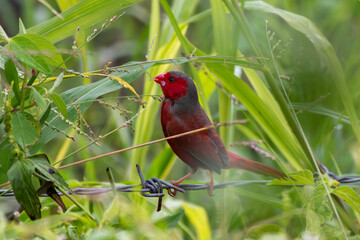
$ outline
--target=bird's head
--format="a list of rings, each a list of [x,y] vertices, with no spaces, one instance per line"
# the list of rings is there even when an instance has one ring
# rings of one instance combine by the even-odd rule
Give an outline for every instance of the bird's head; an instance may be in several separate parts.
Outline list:
[[[196,101],[197,99],[197,92],[196,87],[193,81],[190,77],[183,73],[174,71],[172,71],[159,75],[154,78],[154,81],[160,84],[163,93],[165,98],[168,98],[174,101],[179,99],[185,96],[187,96],[190,98],[196,97]]]

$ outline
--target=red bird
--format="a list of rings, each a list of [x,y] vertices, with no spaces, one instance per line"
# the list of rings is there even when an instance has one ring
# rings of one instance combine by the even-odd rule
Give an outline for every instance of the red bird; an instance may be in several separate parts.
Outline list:
[[[222,169],[233,168],[238,168],[248,170],[253,172],[272,176],[276,178],[284,178],[286,175],[282,172],[274,168],[259,162],[243,158],[227,150],[218,134],[214,128],[172,139],[167,140],[174,153],[184,162],[191,167],[191,172],[177,181],[171,181],[171,183],[177,186],[183,181],[193,175],[199,167],[209,170],[211,179],[209,186],[209,194],[212,195],[213,185],[213,172],[220,174]],[[175,135],[213,125],[198,101],[197,89],[192,79],[184,73],[172,71],[156,76],[154,81],[160,84],[164,97],[161,110],[161,124],[165,137]],[[175,192],[168,192],[173,196],[177,193]]]

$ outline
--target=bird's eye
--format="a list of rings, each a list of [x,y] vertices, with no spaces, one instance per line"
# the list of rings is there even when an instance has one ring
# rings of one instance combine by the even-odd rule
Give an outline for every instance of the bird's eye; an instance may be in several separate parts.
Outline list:
[[[175,82],[175,79],[173,77],[169,77],[168,80],[169,83]]]

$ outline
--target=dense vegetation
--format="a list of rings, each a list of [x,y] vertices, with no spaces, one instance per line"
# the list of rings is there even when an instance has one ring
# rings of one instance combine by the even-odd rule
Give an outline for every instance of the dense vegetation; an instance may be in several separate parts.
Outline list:
[[[360,70],[358,66],[360,47],[360,3],[356,1],[307,1],[163,0],[141,1],[137,0],[25,1],[2,0],[0,10],[0,76],[1,80],[0,177],[1,190],[0,207],[0,239],[30,238],[49,239],[170,239],[267,239],[273,237],[277,239],[328,239],[359,238],[360,201],[358,184],[339,183],[326,174],[312,176],[320,170],[316,162],[320,162],[338,176],[357,177],[360,169],[360,130],[357,107],[360,103]],[[69,195],[67,190],[81,188],[99,189],[140,183],[136,163],[141,167],[145,179],[156,177],[167,181],[178,179],[190,169],[176,157],[165,141],[133,149],[138,145],[163,138],[159,116],[161,90],[152,80],[155,76],[170,70],[184,71],[193,78],[198,88],[201,104],[214,122],[223,123],[246,119],[246,123],[221,126],[217,128],[227,148],[245,157],[271,165],[292,176],[288,181],[278,180],[240,170],[227,170],[215,177],[216,183],[236,181],[238,186],[216,189],[212,198],[205,190],[179,193],[173,198],[165,194],[161,212],[156,212],[158,198],[142,196],[140,192],[110,192],[93,195]],[[208,171],[200,171],[187,182],[204,184],[209,181]],[[10,193],[16,197],[6,197]]]

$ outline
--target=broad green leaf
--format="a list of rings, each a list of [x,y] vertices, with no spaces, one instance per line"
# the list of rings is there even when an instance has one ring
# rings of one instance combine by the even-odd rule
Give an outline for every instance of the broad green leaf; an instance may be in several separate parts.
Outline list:
[[[56,168],[55,168],[51,165],[49,160],[45,154],[40,154],[29,157],[35,167],[35,169],[39,171],[40,173],[51,181],[55,183],[55,185],[65,189],[70,191],[70,189],[68,185]]]
[[[0,174],[2,175],[0,178],[0,183],[4,183],[8,181],[7,175],[7,171],[9,170],[12,165],[14,161],[14,156],[12,155],[12,151],[14,148],[12,144],[10,143],[9,142],[8,138],[4,138],[0,144],[0,165],[1,165],[0,169],[1,173]]]
[[[360,212],[360,198],[358,194],[351,188],[346,186],[341,186],[335,189],[334,189],[332,193],[336,195],[345,201],[353,210],[358,212],[359,214]]]
[[[289,174],[289,178],[290,176],[292,180],[292,182],[288,181],[285,181],[281,179],[275,179],[273,180],[269,183],[266,185],[287,185],[292,184],[309,185],[314,186],[314,181],[313,174],[308,170],[303,170]]]
[[[41,50],[37,44],[30,38],[29,37],[27,33],[23,35],[16,36],[12,38],[11,39],[8,46],[9,49],[16,58],[23,63],[28,66],[35,69],[40,71],[48,75],[51,75],[51,73],[48,65],[43,54],[42,55]]]
[[[13,190],[15,194],[15,197],[18,202],[24,209],[28,216],[33,220],[41,218],[41,205],[35,189],[32,183],[32,174],[34,171],[34,166],[29,159],[23,159],[25,160],[15,162],[9,170],[8,173],[8,177],[10,181]]]
[[[114,16],[119,14],[121,10],[140,1],[141,0],[104,0],[100,1],[96,0],[82,0],[72,6],[61,13],[61,17],[56,16],[36,26],[27,29],[28,33],[36,34],[47,38],[50,42],[55,43],[68,37],[75,34],[77,28],[86,29],[97,24],[102,24]]]
[[[40,50],[41,52],[45,57],[46,62],[51,65],[55,67],[59,67],[66,68],[64,61],[61,54],[60,53],[59,54],[57,49],[50,41],[43,37],[35,34],[26,34],[20,36],[25,36],[34,42]]]
[[[41,127],[39,123],[34,119],[32,115],[26,112],[15,112],[11,115],[13,116],[11,122],[14,135],[16,142],[24,149],[26,149],[26,146],[32,145],[36,143],[39,139],[41,132]]]
[[[312,233],[320,233],[321,229],[320,224],[324,224],[332,218],[332,210],[329,204],[330,204],[328,200],[327,192],[325,188],[326,187],[323,183],[319,183],[315,188],[312,196],[309,202],[307,207],[306,218],[306,229]],[[331,193],[331,189],[329,188],[329,189]]]
[[[12,88],[15,95],[18,100],[20,101],[19,81],[18,72],[14,63],[10,57],[6,62],[5,65],[5,74],[8,82],[11,87],[11,83],[13,82],[13,84]]]
[[[316,212],[312,209],[310,205],[309,205],[306,210],[306,230],[311,233],[320,233],[321,229],[321,225],[320,220]]]
[[[315,210],[317,212],[320,206],[325,202],[327,202],[327,192],[323,183],[319,183],[315,188],[313,196],[311,200],[311,203],[314,211]]]
[[[196,233],[197,239],[201,240],[210,239],[211,239],[211,232],[207,214],[204,208],[200,206],[194,205],[189,203],[185,203],[184,202],[183,207],[185,211],[185,214],[191,224],[194,228]]]
[[[0,184],[8,182],[8,178],[6,173],[4,169],[3,170],[2,166],[0,162]]]
[[[333,212],[329,202],[327,201],[323,201],[321,205],[316,210],[317,216],[318,216],[321,223],[322,224],[324,224],[330,221],[332,221],[331,220],[333,216]]]
[[[52,99],[54,103],[57,107],[62,115],[67,119],[67,108],[64,101],[61,96],[56,93],[52,93],[51,95],[51,99]]]

